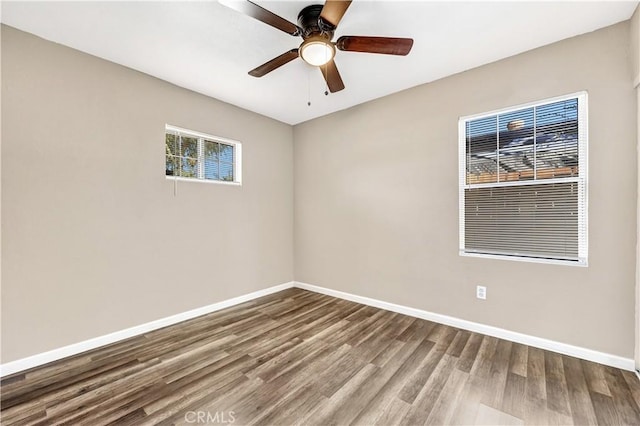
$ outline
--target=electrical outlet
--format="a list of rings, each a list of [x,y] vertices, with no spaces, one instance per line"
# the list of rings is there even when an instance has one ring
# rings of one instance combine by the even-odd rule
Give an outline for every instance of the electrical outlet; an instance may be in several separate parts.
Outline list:
[[[478,285],[476,289],[476,297],[479,299],[486,300],[486,296],[487,290],[485,286],[480,286]]]

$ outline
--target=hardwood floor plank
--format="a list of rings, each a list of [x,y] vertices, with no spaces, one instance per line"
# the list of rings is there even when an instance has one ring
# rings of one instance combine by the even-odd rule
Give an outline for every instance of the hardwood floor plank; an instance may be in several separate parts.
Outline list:
[[[371,363],[379,367],[384,367],[389,360],[399,351],[406,347],[406,343],[394,339],[373,359],[372,358]]]
[[[306,360],[322,353],[326,348],[326,343],[321,340],[309,340],[295,346],[289,350],[273,358],[267,362],[253,369],[249,374],[252,377],[260,377],[263,381],[268,382],[274,379],[280,375],[295,368]]]
[[[2,419],[7,422],[13,422],[31,415],[34,412],[40,412],[44,413],[47,407],[54,403],[66,401],[77,396],[98,388],[106,384],[147,368],[148,366],[161,362],[157,359],[146,364],[135,361],[120,367],[114,369],[97,376],[91,376],[83,380],[69,384],[65,387],[52,389],[48,391],[34,392],[34,397],[30,398],[28,393],[22,396],[23,402],[18,405],[3,406],[2,413]]]
[[[336,348],[329,346],[324,349],[315,356],[307,359],[307,361],[301,364],[299,369],[293,369],[285,372],[272,381],[265,384],[266,392],[278,393],[278,397],[260,413],[255,413],[255,418],[259,419],[262,416],[280,417],[278,413],[272,413],[280,405],[291,399],[295,399],[302,389],[309,389],[310,393],[317,396],[319,401],[316,404],[309,402],[304,403],[309,412],[317,407],[323,401],[328,400],[320,392],[320,388],[323,382],[322,375],[332,370],[338,360],[344,357],[351,349],[350,345],[345,344],[340,347]],[[253,423],[256,419],[248,420],[248,423]]]
[[[435,402],[427,419],[425,424],[432,425],[442,425],[449,424],[460,401],[463,389],[469,378],[469,374],[457,369],[453,368],[440,394]]]
[[[593,392],[597,392],[603,395],[612,396],[609,387],[605,378],[604,370],[604,366],[599,364],[587,361],[583,361],[583,370],[587,384],[589,390]]]
[[[449,420],[449,424],[454,425],[470,425],[474,424],[480,405],[480,401],[482,398],[481,385],[478,377],[469,375],[469,376],[458,400],[456,407]],[[465,372],[461,370],[457,370],[460,371]]]
[[[437,325],[432,322],[420,319],[415,319],[406,330],[399,335],[396,339],[401,341],[406,342],[414,340],[422,340],[426,338],[430,333],[432,328],[433,328]]]
[[[398,397],[409,404],[413,404],[417,396],[436,368],[448,349],[458,330],[448,327],[439,325],[435,328],[433,333],[429,335],[428,340],[434,342],[435,345],[422,362],[417,371],[400,392]],[[457,358],[451,357],[453,359],[457,362]]]
[[[140,424],[143,425],[168,424],[179,421],[184,420],[187,412],[199,410],[215,402],[220,398],[231,393],[237,396],[241,395],[245,392],[251,392],[259,382],[256,380],[251,380],[241,373],[234,373],[221,380],[217,379],[210,382],[210,386],[201,386],[192,392],[180,394],[169,404],[159,407],[156,400],[155,406],[145,406],[144,410],[147,415]]]
[[[544,356],[545,362],[545,373],[547,400],[547,408],[565,416],[571,416],[569,404],[568,391],[564,373],[564,369],[562,359],[562,355],[550,352],[545,352]]]
[[[395,354],[384,367],[380,368],[371,363],[366,365],[376,367],[376,373],[367,378],[360,388],[351,396],[343,401],[338,408],[334,410],[329,421],[339,423],[343,422],[350,423],[359,417],[365,408],[380,394],[385,391],[389,392],[385,387],[396,374],[405,364],[412,354],[410,351],[398,351]]]
[[[358,425],[365,426],[373,424],[383,426],[395,424],[399,424],[401,419],[405,416],[411,406],[398,398],[393,398],[385,405],[370,423],[354,423]]]
[[[46,421],[46,413],[44,409],[42,410],[24,411],[15,416],[11,418],[0,416],[0,424],[21,425],[30,425],[35,424]]]
[[[26,377],[26,373],[18,373],[4,378],[3,377],[0,381],[0,386],[1,388],[5,388],[8,386],[18,382],[22,382]]]
[[[64,367],[55,367],[56,371],[60,371],[60,369],[71,368],[69,371],[64,371],[55,375],[50,375],[43,377],[31,377],[24,382],[24,387],[7,386],[7,389],[2,388],[3,398],[0,403],[4,409],[27,402],[32,401],[36,398],[46,395],[52,392],[72,386],[85,379],[94,377],[128,365],[139,363],[139,360],[123,359],[117,359],[110,363],[97,363],[92,369],[89,364],[82,364],[80,368],[68,367],[69,363]]]
[[[468,340],[471,334],[469,331],[459,330],[455,336],[451,344],[447,349],[447,354],[457,358],[461,356],[462,352],[465,347]]]
[[[319,378],[318,392],[328,398],[330,398],[347,382],[363,368],[366,364],[350,349],[349,352],[345,353],[342,357],[335,362],[331,370],[323,372]]]
[[[407,381],[414,373],[434,345],[434,343],[425,339],[421,341],[414,340],[404,343],[402,349],[397,353],[409,354],[401,366],[382,387],[379,391],[363,409],[360,414],[356,417],[355,421],[362,424],[372,423],[375,419],[377,411],[381,407],[387,404],[393,399],[397,398],[400,391]]]
[[[478,411],[485,393],[490,376],[492,361],[494,355],[498,344],[498,339],[487,336],[482,336],[469,372],[469,378],[461,396],[461,399],[451,420],[451,424],[462,425],[473,424],[476,420]],[[469,342],[475,337],[472,335]],[[465,352],[463,349],[463,357]]]
[[[359,305],[358,309],[354,311],[348,316],[345,319],[349,321],[359,322],[368,318],[376,312],[374,308],[364,305]]]
[[[620,425],[624,424],[622,420],[619,416],[618,410],[616,408],[612,396],[607,396],[598,392],[591,392],[590,394],[594,409],[595,414],[598,420],[598,425]]]
[[[311,412],[302,422],[304,424],[312,423],[313,424],[325,425],[340,424],[341,421],[345,423],[351,423],[347,418],[352,419],[358,415],[357,407],[352,408],[351,401],[357,398],[364,388],[363,386],[371,376],[375,375],[380,369],[372,364],[367,364],[361,369],[332,396],[325,404],[319,405],[317,409]]]
[[[255,360],[246,355],[230,355],[230,356],[212,364],[212,365],[192,376],[185,377],[171,384],[167,392],[158,395],[158,398],[151,403],[144,406],[145,412],[150,415],[165,410],[167,406],[172,406],[176,404],[180,401],[188,400],[193,401],[195,396],[197,401],[197,393],[203,389],[210,387],[210,383],[223,386],[230,382],[239,378],[248,379],[243,373],[255,365]]]
[[[406,416],[401,421],[410,424],[415,424],[424,423],[431,413],[437,400],[446,384],[452,376],[457,358],[444,354],[438,361],[433,372],[429,377],[412,404]]]
[[[619,417],[624,424],[636,425],[640,425],[640,409],[637,405],[629,388],[621,373],[618,369],[611,367],[605,367],[605,378],[610,389],[617,412]]]
[[[627,371],[620,371],[623,377],[629,388],[637,406],[640,406],[640,380],[637,375],[633,372]]]
[[[393,342],[397,336],[401,333],[410,325],[411,321],[408,321],[408,317],[401,315],[395,315],[379,330],[371,334],[354,346],[354,353],[366,363],[371,362]]]
[[[499,408],[502,411],[510,415],[520,419],[525,419],[525,405],[521,402],[525,400],[526,384],[527,379],[519,374],[514,373],[510,371],[507,375],[506,382],[504,389],[504,393]]]
[[[367,318],[363,323],[367,324],[360,328],[357,333],[348,333],[343,337],[345,338],[344,342],[354,347],[358,346],[364,341],[379,332],[382,328],[396,317],[398,314],[387,311],[380,311]]]
[[[527,371],[526,392],[526,397],[528,400],[541,401],[546,401],[547,398],[546,383],[544,350],[536,348],[529,348],[528,353]]]
[[[569,356],[562,356],[563,361],[564,371],[568,389],[569,401],[574,424],[583,425],[593,425],[597,424],[597,419],[594,412],[582,366],[580,360]]]
[[[165,424],[172,423],[178,425],[182,425],[193,424],[187,414],[189,411],[205,413],[209,416],[213,416],[214,419],[223,417],[230,418],[231,416],[235,417],[242,409],[239,403],[243,396],[248,394],[252,394],[258,390],[264,382],[259,378],[245,380],[239,384],[237,388],[230,388],[228,392],[221,392],[213,394],[211,399],[206,402],[205,398],[201,398],[199,403],[191,405],[191,409],[187,410],[178,410],[171,416],[163,420]]]
[[[270,409],[265,411],[247,424],[256,425],[287,425],[295,423],[297,419],[306,416],[321,404],[326,402],[326,398],[315,390],[313,384],[308,384],[297,392],[288,394],[288,397],[282,399]]]
[[[509,372],[519,375],[523,377],[527,377],[528,363],[528,347],[524,345],[517,343],[513,343],[512,348],[512,352],[511,358],[509,364]]]
[[[569,416],[562,414],[554,410],[548,409],[546,411],[547,416],[547,420],[543,424],[547,425],[568,426],[574,425],[573,418]],[[576,426],[581,426],[580,424]]]
[[[182,379],[188,379],[198,372],[207,368],[208,366],[213,365],[217,362],[229,357],[228,353],[221,351],[215,351],[213,352],[206,353],[200,358],[195,358],[187,365],[185,367],[172,372],[164,376],[164,381],[168,384],[174,383]]]
[[[470,375],[485,379],[489,377],[492,364],[492,359],[495,353],[499,340],[493,337],[487,336],[483,336],[482,340],[473,364],[470,371]]]
[[[268,326],[265,330],[264,326],[251,331],[251,333],[245,333],[237,343],[227,349],[233,352],[248,352],[256,355],[258,351],[267,351],[281,343],[295,337],[300,337],[301,333],[318,326],[319,322],[323,324],[328,319],[334,319],[336,322],[338,319],[330,305],[320,304],[310,309],[306,314],[302,313],[275,321],[275,326]]]
[[[503,401],[511,357],[512,342],[503,340],[499,340],[492,361],[491,366],[487,380],[486,389],[483,396],[482,403],[490,407],[500,407]]]
[[[509,415],[486,405],[480,404],[476,418],[473,424],[480,425],[497,425],[514,426],[518,426],[523,424],[522,420]]]
[[[469,338],[467,342],[460,355],[459,359],[457,363],[457,368],[462,371],[469,373],[473,365],[479,350],[481,344],[483,339],[482,335],[475,333],[471,333]]]

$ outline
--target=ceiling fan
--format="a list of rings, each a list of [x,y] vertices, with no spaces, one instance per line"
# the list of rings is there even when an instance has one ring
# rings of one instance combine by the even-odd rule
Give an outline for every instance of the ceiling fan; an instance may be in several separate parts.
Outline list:
[[[250,76],[261,77],[295,59],[301,57],[306,63],[320,68],[329,89],[332,93],[340,91],[345,87],[334,60],[336,50],[406,56],[411,50],[414,39],[406,38],[376,37],[368,36],[340,36],[336,42],[331,41],[339,23],[350,5],[352,0],[327,0],[324,5],[310,5],[301,10],[298,16],[298,26],[264,8],[250,1],[235,1],[219,0],[222,4],[283,31],[293,36],[301,36],[303,41],[299,48],[292,49],[249,71]]]

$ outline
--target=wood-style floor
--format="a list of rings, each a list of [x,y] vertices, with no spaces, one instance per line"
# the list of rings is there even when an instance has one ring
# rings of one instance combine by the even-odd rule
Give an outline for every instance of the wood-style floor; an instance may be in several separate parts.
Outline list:
[[[405,425],[432,424],[567,424],[640,425],[640,383],[633,373],[482,335],[298,289],[291,289],[3,379],[1,384],[2,424],[166,424],[249,424],[272,425],[311,424]]]

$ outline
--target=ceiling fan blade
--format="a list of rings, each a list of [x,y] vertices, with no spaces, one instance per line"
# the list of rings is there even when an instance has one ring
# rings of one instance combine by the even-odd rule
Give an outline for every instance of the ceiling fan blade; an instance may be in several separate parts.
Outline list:
[[[326,64],[319,67],[321,71],[328,86],[330,92],[334,93],[344,89],[345,87],[336,65],[333,59]]]
[[[351,0],[326,0],[325,4],[321,12],[320,17],[324,21],[329,24],[331,24],[335,29],[338,25],[351,3]]]
[[[256,77],[261,77],[272,71],[293,60],[298,57],[298,49],[292,49],[257,67],[249,72],[249,75]]]
[[[407,55],[411,50],[413,43],[413,39],[407,38],[374,37],[366,36],[342,36],[336,41],[336,46],[339,50],[348,51],[372,53],[395,55]]]
[[[267,24],[291,35],[296,36],[300,35],[302,31],[298,26],[250,1],[246,0],[241,1],[235,0],[219,0],[220,3],[228,7],[244,14]]]

